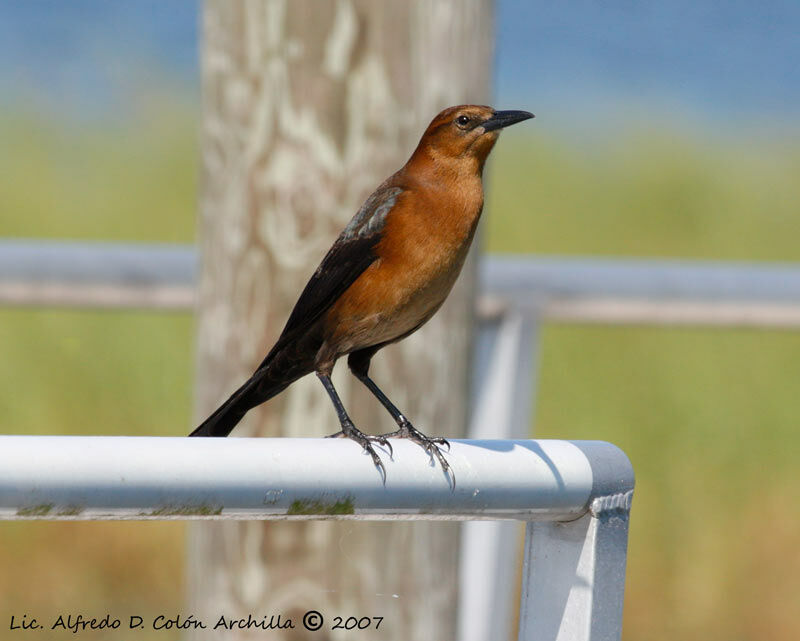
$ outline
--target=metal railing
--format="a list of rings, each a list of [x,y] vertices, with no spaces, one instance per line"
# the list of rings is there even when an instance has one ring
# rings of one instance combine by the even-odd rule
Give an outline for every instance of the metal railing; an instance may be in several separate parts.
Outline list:
[[[800,327],[800,265],[782,264],[626,259],[596,259],[530,256],[508,257],[490,256],[480,264],[479,316],[487,320],[513,308],[539,320],[580,322],[726,325]],[[5,240],[0,241],[0,305],[22,305],[191,309],[194,303],[197,257],[193,246]]]
[[[764,327],[788,329],[800,328],[800,265],[776,265],[696,261],[489,256],[482,264],[480,284],[479,317],[473,387],[476,403],[469,434],[474,438],[525,438],[531,435],[536,394],[541,326],[547,322],[580,322],[584,323]],[[514,594],[508,591],[509,577],[515,576],[518,568],[518,530],[512,522],[466,523],[462,543],[462,575],[460,587],[461,641],[505,640],[511,632],[496,623],[501,618],[471,617],[471,613],[484,611],[488,599],[494,612],[504,613],[509,621],[514,611]]]
[[[0,519],[272,519],[437,520],[516,519],[527,523],[520,609],[519,640],[557,639],[577,641],[609,641],[620,638],[630,503],[634,486],[633,471],[626,456],[612,444],[588,441],[454,440],[448,458],[456,485],[413,442],[397,441],[391,461],[387,461],[386,483],[360,449],[347,441],[324,439],[207,439],[126,437],[0,436]]]
[[[488,256],[480,265],[473,416],[469,433],[472,438],[526,439],[531,431],[539,350],[539,330],[543,322],[625,323],[800,328],[800,265],[696,261]],[[196,253],[192,246],[156,246],[28,241],[0,241],[0,304],[140,308],[192,310],[195,298]],[[516,547],[517,528],[509,522],[466,522],[462,545],[460,641],[507,640],[514,600],[513,580],[517,566]]]

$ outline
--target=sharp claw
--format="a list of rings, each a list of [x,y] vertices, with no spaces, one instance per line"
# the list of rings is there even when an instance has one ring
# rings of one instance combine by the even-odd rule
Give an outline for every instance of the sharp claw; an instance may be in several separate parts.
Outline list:
[[[391,444],[388,439],[383,436],[371,436],[365,435],[368,441],[373,441],[384,447],[388,448],[391,458],[393,455],[393,448]]]
[[[434,455],[439,462],[443,472],[449,480],[452,479],[452,489],[455,490],[455,476],[452,472],[451,467],[444,457],[440,450],[433,441],[433,438],[426,448],[425,448],[432,460],[433,460]]]
[[[407,421],[400,423],[398,421],[399,429],[393,432],[381,435],[381,437],[387,437],[408,438],[419,444],[423,449],[430,456],[432,461],[438,460],[446,476],[453,481],[453,490],[455,487],[455,477],[450,466],[447,462],[438,446],[446,446],[449,453],[451,446],[447,439],[440,437],[428,437],[416,429]]]
[[[383,484],[385,485],[387,475],[385,467],[382,461],[372,445],[372,441],[389,448],[390,456],[394,453],[391,444],[382,436],[372,436],[363,433],[351,424],[347,425],[343,423],[342,428],[339,432],[329,435],[327,438],[345,437],[353,440],[362,445],[363,450],[370,455],[374,464],[378,469],[381,475]]]
[[[374,465],[378,468],[382,478],[384,485],[386,481],[386,470],[383,463],[374,449],[368,441],[364,445],[364,450],[369,453],[373,461]]]

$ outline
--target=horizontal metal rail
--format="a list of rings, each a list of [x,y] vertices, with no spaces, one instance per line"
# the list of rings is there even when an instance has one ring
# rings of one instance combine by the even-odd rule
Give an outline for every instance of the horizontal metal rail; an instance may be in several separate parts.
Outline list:
[[[502,309],[512,303],[514,307],[528,308],[537,317],[547,320],[606,323],[729,325],[800,328],[800,265],[679,260],[575,258],[532,256],[494,256],[483,262],[481,274],[482,305],[490,309],[493,302]]]
[[[161,437],[0,436],[0,519],[126,519],[261,518],[446,519],[530,519],[571,520],[585,514],[595,498],[632,490],[632,471],[625,455],[613,445],[598,442],[454,440],[448,457],[455,485],[416,443],[393,440],[394,456],[381,452],[386,465],[386,482],[359,446],[347,440],[313,439],[196,439]]]
[[[584,258],[494,255],[481,262],[478,312],[485,318],[502,314],[510,308],[524,309],[538,318],[561,321],[611,323],[730,325],[800,328],[800,265],[698,261]],[[6,240],[0,242],[0,305],[77,306],[190,310],[194,305],[197,258],[193,245],[150,245]]]
[[[192,245],[127,244],[100,242],[70,242],[35,240],[1,240],[0,245],[0,305],[175,309],[193,309],[197,268],[197,253]]]
[[[519,640],[560,639],[575,641],[611,641],[620,639],[629,518],[634,482],[630,461],[617,447],[604,442],[529,440],[454,440],[448,457],[456,483],[415,443],[393,440],[394,456],[383,450],[387,476],[385,483],[369,457],[353,442],[324,439],[210,439],[126,437],[0,436],[0,519],[262,519],[459,520],[514,519],[527,521],[522,576]],[[512,575],[505,582],[516,583]],[[510,584],[503,591],[514,592]]]

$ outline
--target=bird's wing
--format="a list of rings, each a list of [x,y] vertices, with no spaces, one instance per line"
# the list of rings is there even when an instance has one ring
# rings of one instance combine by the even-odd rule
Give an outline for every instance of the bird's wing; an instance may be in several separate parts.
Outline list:
[[[293,309],[278,341],[262,364],[266,364],[273,353],[310,328],[326,310],[330,308],[342,294],[377,258],[374,249],[381,238],[387,215],[395,205],[403,189],[384,184],[371,195],[342,232],[322,261],[305,287]]]

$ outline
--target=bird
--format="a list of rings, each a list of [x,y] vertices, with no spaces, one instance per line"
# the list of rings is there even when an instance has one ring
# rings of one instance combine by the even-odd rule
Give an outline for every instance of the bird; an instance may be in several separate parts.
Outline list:
[[[195,437],[226,437],[249,410],[276,396],[298,379],[314,371],[331,399],[342,429],[330,437],[346,437],[360,444],[386,480],[386,470],[373,445],[382,445],[394,456],[389,438],[409,438],[438,460],[446,475],[451,470],[439,446],[450,447],[446,438],[427,436],[415,428],[368,375],[371,359],[379,350],[414,333],[432,317],[445,301],[463,266],[483,208],[482,174],[485,162],[504,127],[535,117],[527,111],[511,110],[498,111],[484,105],[459,105],[442,110],[430,123],[405,166],[389,177],[369,196],[332,245],[302,291],[276,343],[250,377],[231,396],[189,435]],[[335,362],[344,355],[353,375],[364,384],[391,415],[399,428],[389,434],[369,435],[355,427],[330,379]]]

